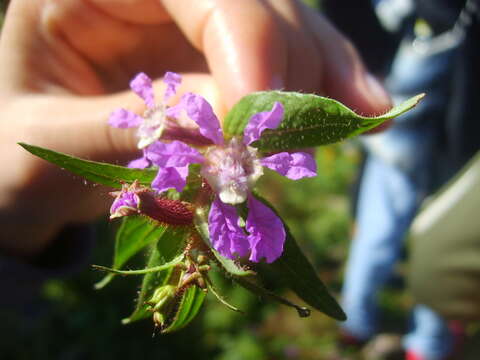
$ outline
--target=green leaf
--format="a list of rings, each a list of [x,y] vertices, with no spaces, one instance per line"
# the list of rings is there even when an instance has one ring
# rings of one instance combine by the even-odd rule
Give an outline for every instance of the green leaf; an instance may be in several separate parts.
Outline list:
[[[186,245],[186,241],[191,229],[187,227],[173,227],[171,226],[166,228],[157,242],[153,247],[146,267],[151,268],[162,265],[172,261],[177,257],[183,253]],[[171,268],[166,270],[147,274],[144,276],[141,289],[137,303],[136,309],[130,317],[121,321],[125,324],[145,318],[151,314],[148,310],[148,306],[145,302],[149,300],[157,287],[168,284],[177,285],[180,272],[178,268]]]
[[[254,278],[242,278],[238,277],[233,279],[240,285],[246,289],[262,297],[278,302],[282,304],[293,308],[297,310],[298,315],[301,317],[306,317],[310,316],[310,309],[303,307],[292,302],[282,297],[267,289],[263,286],[257,283]]]
[[[203,291],[198,287],[194,285],[187,288],[182,295],[177,309],[173,321],[168,326],[162,329],[162,333],[170,333],[179,330],[184,327],[192,321],[198,313],[204,301],[206,294],[207,293]]]
[[[116,234],[114,257],[112,269],[121,269],[123,265],[135,255],[147,246],[160,238],[166,229],[165,226],[154,222],[142,216],[128,216],[123,218],[122,223]],[[113,278],[115,274],[108,274],[99,282],[95,286],[96,289],[100,289],[107,285]]]
[[[376,127],[387,120],[394,118],[411,109],[423,98],[424,94],[418,95],[393,108],[385,114],[374,117],[365,117],[357,114],[342,104],[335,100],[311,94],[304,94],[293,92],[269,91],[252,93],[242,98],[230,111],[227,115],[224,122],[224,131],[227,137],[242,135],[245,127],[253,114],[264,111],[270,111],[276,101],[281,102],[285,109],[284,117],[279,127],[273,130],[268,129],[263,132],[261,138],[252,144],[263,151],[273,151],[313,147],[337,142],[360,134]]]
[[[240,310],[236,307],[228,302],[224,296],[220,294],[212,282],[208,277],[206,277],[207,287],[211,294],[213,294],[216,299],[221,303],[231,310],[237,312],[242,313],[244,312]]]
[[[345,314],[335,299],[329,293],[326,287],[318,276],[314,268],[298,246],[287,225],[284,223],[287,236],[282,256],[271,264],[262,263],[256,264],[255,269],[260,279],[274,278],[279,279],[290,289],[309,305],[331,317],[341,321],[346,320]],[[274,211],[273,207],[264,199],[255,194],[259,200],[263,202]]]
[[[106,163],[85,160],[65,154],[36,146],[23,143],[18,144],[32,154],[37,156],[45,160],[82,177],[90,181],[115,188],[121,188],[122,182],[131,183],[135,180],[138,180],[140,185],[149,186],[156,176],[157,170],[151,169],[132,169]]]

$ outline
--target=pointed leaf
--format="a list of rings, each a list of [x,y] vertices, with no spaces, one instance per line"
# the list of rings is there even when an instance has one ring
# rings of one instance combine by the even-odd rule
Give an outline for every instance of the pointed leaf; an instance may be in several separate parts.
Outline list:
[[[151,169],[132,169],[106,163],[85,160],[65,154],[36,146],[23,143],[18,143],[27,151],[45,160],[84,178],[90,181],[115,188],[121,188],[123,182],[130,183],[137,179],[141,185],[148,186],[156,176],[157,170]]]
[[[214,295],[217,300],[231,310],[237,312],[242,313],[244,312],[240,310],[236,307],[228,302],[226,298],[222,295],[220,293],[213,284],[210,279],[207,278],[207,284],[209,292]]]
[[[253,142],[253,146],[265,151],[275,151],[311,147],[334,143],[358,135],[375,127],[388,120],[398,116],[414,107],[425,94],[420,94],[408,100],[381,116],[369,117],[360,116],[339,102],[335,100],[311,94],[304,94],[293,92],[270,91],[252,93],[242,98],[230,111],[227,115],[224,122],[224,133],[228,137],[242,134],[251,117],[257,113],[271,110],[275,102],[280,102],[284,107],[284,117],[278,128],[273,130],[269,129],[265,130],[258,141]]]
[[[116,235],[114,257],[112,269],[121,269],[124,264],[135,255],[147,246],[160,238],[166,229],[166,226],[155,223],[142,216],[128,216],[123,218],[122,224],[117,231]],[[94,286],[96,289],[100,289],[107,285],[112,280],[114,276],[113,274],[109,274]]]
[[[282,304],[293,308],[297,310],[298,315],[301,317],[307,317],[311,315],[310,309],[296,304],[280,296],[260,285],[252,278],[242,278],[238,277],[233,279],[241,286],[255,294],[264,298],[270,299]]]
[[[177,309],[173,320],[170,325],[162,329],[162,333],[170,333],[179,330],[189,324],[195,317],[198,313],[205,298],[206,292],[202,291],[199,287],[195,286],[189,286],[182,295]]]
[[[153,247],[146,267],[149,268],[162,265],[171,261],[183,253],[190,230],[188,227],[167,227],[157,242]],[[149,273],[144,276],[136,308],[132,315],[128,318],[123,320],[124,324],[139,320],[152,315],[148,310],[148,306],[145,302],[149,300],[157,287],[168,284],[177,285],[179,272],[178,268],[169,268],[171,269],[153,273]]]
[[[271,264],[261,263],[255,265],[255,269],[260,279],[274,277],[283,281],[286,286],[292,290],[303,300],[309,305],[318,310],[338,320],[342,321],[346,319],[346,315],[333,297],[329,293],[327,289],[318,276],[314,268],[298,246],[289,229],[284,222],[287,235],[283,255]],[[264,199],[256,195],[257,198],[268,206],[274,211],[273,207]]]

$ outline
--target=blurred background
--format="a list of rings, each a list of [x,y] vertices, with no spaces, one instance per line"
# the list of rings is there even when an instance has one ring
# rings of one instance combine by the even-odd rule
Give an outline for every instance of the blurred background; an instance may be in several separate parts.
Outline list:
[[[337,342],[338,330],[335,322],[317,311],[308,318],[299,318],[295,310],[275,304],[267,303],[225,279],[219,278],[214,281],[223,286],[230,302],[246,313],[242,315],[229,310],[209,294],[200,314],[191,326],[177,333],[166,335],[155,335],[153,323],[149,319],[123,327],[121,319],[131,314],[141,278],[131,277],[116,279],[102,291],[93,290],[93,286],[104,274],[86,268],[75,276],[63,281],[51,280],[44,287],[41,303],[24,315],[0,312],[0,359],[60,359],[64,360],[89,359],[190,359],[193,353],[196,360],[329,359],[334,353],[338,355]],[[350,201],[358,168],[361,164],[361,155],[356,144],[350,143],[320,148],[317,152],[318,174],[316,178],[292,182],[269,171],[262,179],[259,185],[264,195],[273,202],[330,290],[337,296],[341,286],[342,267],[347,255],[352,226]],[[395,283],[380,296],[386,313],[384,326],[389,331],[402,331],[405,313],[411,303],[408,296],[403,293],[401,283]],[[115,230],[119,223],[105,220],[95,224],[98,240],[91,257],[91,264],[110,265],[113,255]],[[8,1],[0,0],[0,27]],[[342,347],[341,353],[355,356],[348,347]],[[298,301],[292,293],[283,293],[287,298]],[[6,288],[1,296],[9,296]]]

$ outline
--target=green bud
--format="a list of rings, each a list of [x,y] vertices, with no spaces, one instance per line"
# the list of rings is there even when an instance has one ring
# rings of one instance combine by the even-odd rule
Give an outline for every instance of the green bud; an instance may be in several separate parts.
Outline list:
[[[166,304],[171,302],[174,300],[175,296],[176,287],[172,285],[164,285],[159,287],[155,290],[153,295],[146,303],[151,306],[152,310],[156,312],[162,309]]]

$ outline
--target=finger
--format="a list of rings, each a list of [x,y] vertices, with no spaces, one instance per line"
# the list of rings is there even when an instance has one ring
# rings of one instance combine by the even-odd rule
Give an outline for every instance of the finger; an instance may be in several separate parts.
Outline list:
[[[2,33],[0,45],[0,88],[17,91],[27,89],[34,92],[62,92],[86,95],[98,95],[108,92],[123,90],[131,77],[140,71],[145,71],[153,78],[160,78],[167,69],[181,72],[202,72],[207,68],[203,57],[189,44],[176,26],[170,21],[165,24],[133,24],[106,12],[97,1],[103,6],[109,5],[107,0],[97,0],[85,1],[73,0],[30,2],[23,0],[15,0],[11,6]],[[127,5],[140,9],[148,8],[149,0],[119,0],[120,11],[112,3],[112,11],[119,12],[128,10]],[[140,10],[132,11],[132,21]]]
[[[163,0],[164,6],[192,44],[203,53],[207,60],[210,70],[219,86],[227,105],[232,106],[241,97],[249,92],[273,88],[279,88],[283,87],[286,70],[286,49],[278,22],[262,1],[252,0],[233,1],[229,0],[199,1],[173,0]]]
[[[377,115],[386,112],[391,106],[390,98],[380,83],[372,75],[368,73],[354,46],[329,23],[326,19],[304,7],[304,13],[309,25],[314,31],[315,37],[319,48],[323,58],[323,87],[327,95],[344,103],[360,114],[367,115]]]
[[[89,0],[90,3],[100,9],[105,13],[112,17],[135,24],[157,24],[166,22],[170,20],[170,17],[158,0]]]
[[[308,93],[318,93],[320,90],[322,74],[322,59],[317,48],[315,40],[311,31],[309,31],[299,6],[299,3],[293,0],[271,0],[265,3],[271,8],[271,12],[277,14],[287,52],[286,62],[287,66],[285,85],[286,90],[298,91]]]

